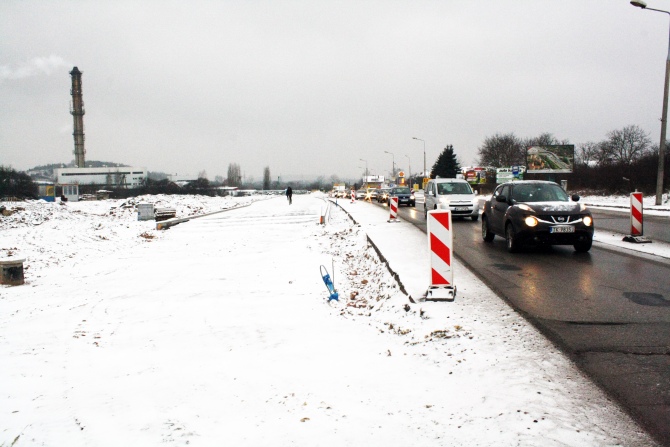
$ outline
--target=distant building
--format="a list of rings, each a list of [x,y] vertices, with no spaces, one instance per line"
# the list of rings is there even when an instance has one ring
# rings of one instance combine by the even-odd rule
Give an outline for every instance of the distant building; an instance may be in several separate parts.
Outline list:
[[[56,169],[57,184],[100,185],[110,187],[117,187],[136,188],[142,185],[146,180],[148,175],[148,171],[142,168],[128,167],[113,167],[85,168],[66,168]]]

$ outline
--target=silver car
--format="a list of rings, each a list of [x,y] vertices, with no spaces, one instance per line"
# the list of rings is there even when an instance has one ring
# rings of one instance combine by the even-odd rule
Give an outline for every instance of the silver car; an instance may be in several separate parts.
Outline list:
[[[431,179],[426,186],[425,193],[424,214],[426,218],[428,210],[445,209],[450,209],[453,217],[469,217],[474,221],[479,220],[479,202],[478,198],[467,181],[463,179],[443,178]]]

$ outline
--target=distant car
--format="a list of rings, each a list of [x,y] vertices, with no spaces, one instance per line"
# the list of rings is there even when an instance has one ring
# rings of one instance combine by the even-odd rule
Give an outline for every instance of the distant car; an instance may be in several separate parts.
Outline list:
[[[378,196],[378,189],[376,188],[369,188],[367,189],[366,200],[372,201],[373,200],[377,200]]]
[[[357,200],[364,199],[366,199],[365,198],[367,191],[363,189],[360,189],[356,191],[355,196]]]
[[[578,203],[580,197],[576,194],[571,197],[556,183],[545,181],[517,181],[500,184],[494,191],[491,199],[487,200],[482,215],[482,236],[485,242],[491,242],[496,235],[505,237],[508,251],[517,253],[523,245],[573,245],[576,252],[587,252],[591,249],[594,230],[593,217],[585,205]]]
[[[424,215],[427,219],[427,213],[429,210],[444,209],[450,209],[453,217],[469,217],[474,221],[479,220],[479,200],[477,196],[473,191],[469,183],[463,179],[447,178],[429,179],[424,194]]]
[[[377,201],[380,203],[387,203],[388,201],[388,194],[390,190],[390,188],[384,187],[385,188],[380,188],[377,197]]]
[[[398,197],[398,206],[404,205],[415,207],[415,197],[409,187],[392,187],[388,194],[387,202],[390,206],[390,197]]]

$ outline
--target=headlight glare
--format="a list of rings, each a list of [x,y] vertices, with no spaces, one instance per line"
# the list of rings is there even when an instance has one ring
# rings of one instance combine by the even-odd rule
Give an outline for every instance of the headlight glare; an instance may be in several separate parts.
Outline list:
[[[533,216],[529,216],[525,218],[524,221],[527,226],[532,227],[536,226],[538,224],[538,220]]]
[[[583,219],[584,224],[587,226],[591,226],[593,222],[591,216],[585,216]]]

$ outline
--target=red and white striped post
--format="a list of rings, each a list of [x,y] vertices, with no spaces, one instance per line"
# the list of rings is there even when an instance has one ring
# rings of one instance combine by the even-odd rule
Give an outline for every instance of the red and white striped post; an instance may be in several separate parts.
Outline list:
[[[431,283],[426,295],[426,299],[432,300],[441,299],[454,300],[456,293],[456,288],[453,282],[453,270],[452,266],[453,254],[453,242],[452,219],[451,210],[445,209],[432,210],[427,213],[427,231],[431,260]]]
[[[640,192],[635,192],[630,194],[630,206],[631,236],[643,236],[643,194]]]
[[[351,203],[354,203],[356,199],[356,194],[355,190],[352,189],[351,192]]]
[[[396,197],[389,197],[389,204],[390,216],[388,222],[397,222],[398,220],[397,216],[398,210],[398,198]]]
[[[623,241],[639,243],[648,243],[652,241],[643,236],[643,194],[640,192],[633,192],[630,196],[630,216],[631,230],[630,235],[623,238]]]

